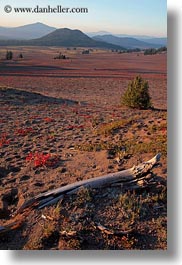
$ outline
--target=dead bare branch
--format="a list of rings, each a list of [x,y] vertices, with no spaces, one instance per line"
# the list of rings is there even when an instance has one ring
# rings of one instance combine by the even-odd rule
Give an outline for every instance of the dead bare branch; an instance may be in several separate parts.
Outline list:
[[[121,189],[126,188],[130,190],[134,190],[141,187],[145,188],[148,184],[142,185],[149,177],[147,175],[155,165],[156,166],[162,155],[158,154],[150,160],[142,163],[137,166],[133,166],[132,168],[114,173],[112,173],[99,177],[92,178],[87,180],[80,181],[49,191],[40,194],[29,200],[22,205],[18,210],[16,215],[11,222],[3,226],[0,226],[0,233],[1,233],[15,229],[21,225],[25,219],[33,209],[40,209],[47,206],[54,204],[61,200],[65,195],[69,195],[74,194],[82,187],[89,188],[103,188],[107,186],[120,185]],[[105,228],[102,228],[104,232],[109,231]],[[99,229],[101,230],[101,224]]]

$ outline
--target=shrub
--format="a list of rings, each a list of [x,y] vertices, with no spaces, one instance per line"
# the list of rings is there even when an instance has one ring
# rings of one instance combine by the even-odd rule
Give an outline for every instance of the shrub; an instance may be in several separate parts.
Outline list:
[[[89,50],[85,50],[81,52],[83,53],[81,54],[89,54]]]
[[[63,54],[62,55],[60,51],[59,55],[54,57],[54,59],[61,59],[66,60],[64,59],[68,59],[70,58],[66,57],[67,56]]]
[[[12,60],[13,56],[13,52],[11,51],[7,51],[6,54],[6,60]]]
[[[151,49],[147,49],[144,51],[144,55],[153,55],[157,54],[157,50],[153,48],[149,48]]]
[[[122,104],[124,104],[124,105],[132,108],[145,109],[152,107],[151,100],[149,93],[149,87],[148,82],[143,79],[139,76],[138,75],[135,79],[128,84],[128,87],[126,91],[122,97]]]
[[[18,57],[18,58],[22,59],[23,58],[23,54],[21,52]]]

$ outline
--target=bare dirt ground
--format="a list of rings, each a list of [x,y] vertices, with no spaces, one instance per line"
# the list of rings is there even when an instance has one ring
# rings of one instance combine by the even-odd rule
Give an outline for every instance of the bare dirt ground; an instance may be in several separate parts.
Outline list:
[[[92,50],[89,55],[81,54],[81,49],[73,50],[50,48],[38,48],[30,47],[12,48],[14,59],[10,61],[3,60],[6,48],[0,50],[0,186],[0,225],[5,224],[13,215],[23,202],[42,192],[84,179],[95,177],[127,168],[149,159],[157,153],[162,153],[161,166],[154,170],[154,178],[159,178],[159,185],[151,190],[133,193],[123,192],[118,188],[109,188],[103,191],[82,189],[77,196],[72,196],[53,206],[47,207],[39,211],[34,211],[29,214],[24,225],[14,231],[0,235],[0,249],[150,249],[167,249],[167,199],[166,188],[167,166],[166,158],[167,152],[167,113],[166,54],[161,54],[150,56],[135,53],[131,54],[121,54],[97,50]],[[127,86],[128,82],[139,74],[148,81],[154,109],[150,110],[133,110],[120,105],[120,99]],[[99,230],[96,224],[100,223],[109,229],[126,230],[134,226],[134,233],[126,235],[113,235]],[[60,51],[70,59],[58,60],[53,59]],[[23,59],[16,58],[21,51]]]

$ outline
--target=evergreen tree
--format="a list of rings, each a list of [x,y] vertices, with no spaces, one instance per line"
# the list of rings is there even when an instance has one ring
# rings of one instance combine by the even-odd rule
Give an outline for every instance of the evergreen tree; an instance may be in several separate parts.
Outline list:
[[[148,82],[143,79],[139,76],[137,76],[133,81],[129,82],[128,87],[126,91],[122,97],[121,101],[124,105],[132,108],[145,109],[152,107],[151,100],[149,93],[149,87]]]
[[[19,58],[23,59],[21,58],[23,58],[23,54],[21,52],[19,55]]]
[[[11,51],[7,51],[6,56],[6,60],[12,60],[13,56],[13,52]]]

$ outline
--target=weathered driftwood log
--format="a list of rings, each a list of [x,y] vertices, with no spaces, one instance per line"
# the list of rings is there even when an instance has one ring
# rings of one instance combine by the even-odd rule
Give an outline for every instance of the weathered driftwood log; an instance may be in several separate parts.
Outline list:
[[[150,160],[142,163],[137,166],[133,166],[132,168],[114,173],[112,173],[99,177],[92,178],[87,180],[80,181],[46,192],[40,194],[29,200],[22,205],[19,209],[14,219],[11,223],[4,226],[0,226],[0,233],[11,229],[15,229],[21,222],[20,220],[25,218],[27,216],[31,209],[40,209],[46,206],[57,203],[60,200],[66,195],[70,195],[76,193],[80,187],[93,188],[95,189],[120,184],[122,188],[122,184],[127,184],[127,186],[132,186],[133,190],[136,185],[132,185],[138,181],[145,178],[150,171],[157,163],[160,159],[161,154],[158,154]]]

